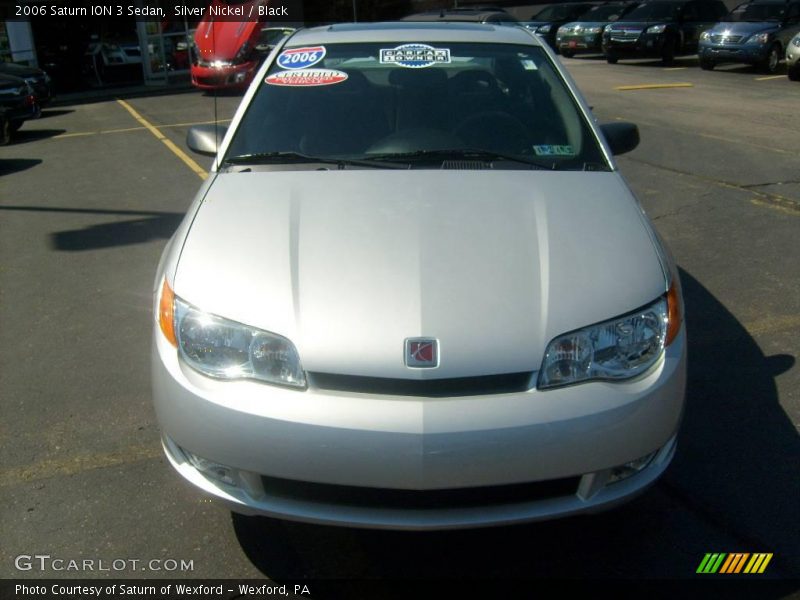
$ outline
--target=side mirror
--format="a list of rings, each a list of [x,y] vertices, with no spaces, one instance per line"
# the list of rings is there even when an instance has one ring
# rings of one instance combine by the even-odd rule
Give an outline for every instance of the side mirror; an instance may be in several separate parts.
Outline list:
[[[637,125],[627,122],[616,122],[599,125],[614,156],[615,155],[620,155],[631,151],[637,147],[640,141],[639,131]]]
[[[199,154],[209,156],[215,156],[220,145],[227,131],[227,126],[223,125],[204,124],[190,127],[187,133],[186,143],[189,149]]]

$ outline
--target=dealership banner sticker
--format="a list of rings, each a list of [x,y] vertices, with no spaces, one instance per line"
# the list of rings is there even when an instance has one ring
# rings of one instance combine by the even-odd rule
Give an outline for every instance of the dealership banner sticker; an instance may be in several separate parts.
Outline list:
[[[347,73],[341,71],[328,69],[304,69],[302,70],[295,70],[281,71],[270,75],[265,78],[265,83],[270,85],[290,87],[311,87],[331,85],[342,83],[348,79]]]
[[[436,48],[428,45],[416,43],[401,45],[391,49],[380,49],[379,63],[384,64],[396,65],[407,68],[425,68],[437,64],[451,63],[450,48]]]
[[[575,156],[575,154],[572,146],[568,145],[533,145],[534,151],[537,156]]]
[[[323,46],[307,47],[289,49],[282,52],[278,57],[277,62],[280,67],[284,69],[304,69],[312,66],[320,62],[326,56],[326,48]]]

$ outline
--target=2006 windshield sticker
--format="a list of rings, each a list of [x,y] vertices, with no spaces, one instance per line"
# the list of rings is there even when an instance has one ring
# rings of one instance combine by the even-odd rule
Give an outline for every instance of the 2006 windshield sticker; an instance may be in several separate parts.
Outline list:
[[[290,87],[311,87],[331,85],[342,83],[348,79],[347,73],[341,71],[328,69],[306,69],[302,70],[296,70],[280,71],[267,76],[264,82],[270,85]]]
[[[277,63],[281,68],[293,70],[298,69],[304,69],[312,66],[322,61],[326,54],[326,48],[323,46],[307,47],[289,49],[284,51],[278,56]]]
[[[424,68],[439,64],[451,62],[450,48],[436,48],[428,45],[416,43],[401,45],[391,49],[380,49],[379,63],[384,64],[396,65],[407,68]]]

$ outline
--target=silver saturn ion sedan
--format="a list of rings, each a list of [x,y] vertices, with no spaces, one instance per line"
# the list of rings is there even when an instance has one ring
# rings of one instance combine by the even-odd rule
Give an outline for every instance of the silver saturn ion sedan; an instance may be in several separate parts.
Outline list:
[[[237,512],[319,523],[378,528],[435,529],[508,524],[603,510],[630,498],[657,480],[673,458],[684,401],[687,346],[676,266],[620,174],[612,156],[636,147],[639,131],[629,123],[598,126],[571,79],[548,48],[523,28],[461,23],[382,23],[336,25],[298,31],[282,41],[265,61],[220,144],[213,126],[191,128],[187,142],[194,151],[217,156],[212,171],[161,258],[154,289],[153,395],[167,458],[182,477]]]

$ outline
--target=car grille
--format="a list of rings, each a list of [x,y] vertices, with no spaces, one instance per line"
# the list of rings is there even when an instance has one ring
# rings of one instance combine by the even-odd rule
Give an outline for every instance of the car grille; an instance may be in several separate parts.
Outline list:
[[[609,35],[612,40],[623,41],[634,41],[638,39],[642,32],[642,29],[609,29]]]
[[[736,44],[740,42],[743,36],[737,36],[715,35],[711,35],[711,39],[712,43],[717,44]]]
[[[523,392],[531,388],[532,372],[528,372],[457,378],[422,380],[383,378],[310,372],[308,374],[310,384],[318,389],[372,394],[427,397],[451,397]]]
[[[214,77],[195,77],[195,79],[199,85],[210,85],[208,86],[224,85],[226,81],[226,76],[222,76]]]
[[[306,482],[266,476],[261,476],[262,484],[267,495],[310,502],[376,508],[399,509],[425,509],[479,507],[544,500],[577,494],[580,476],[535,482],[481,487],[428,490],[415,490],[363,487]]]

